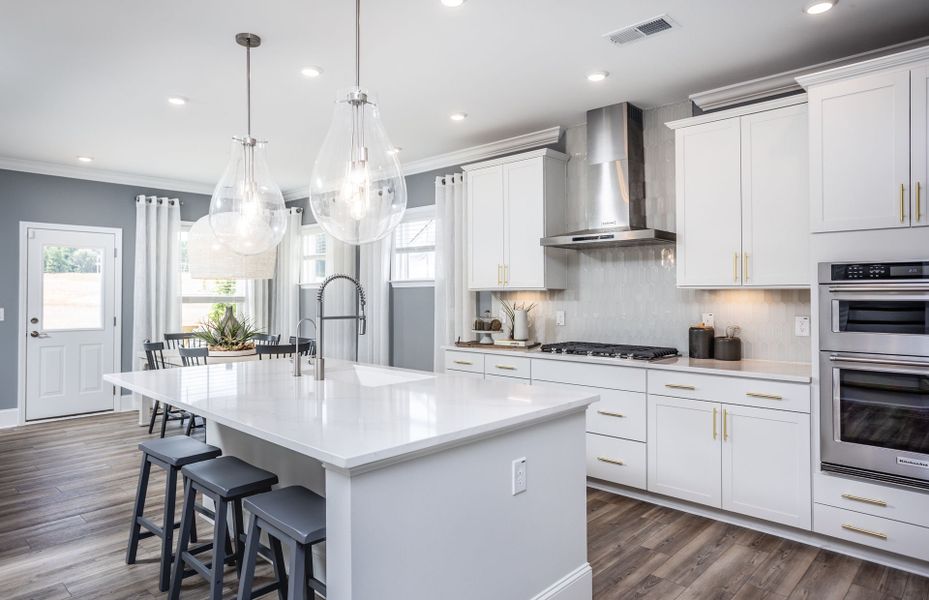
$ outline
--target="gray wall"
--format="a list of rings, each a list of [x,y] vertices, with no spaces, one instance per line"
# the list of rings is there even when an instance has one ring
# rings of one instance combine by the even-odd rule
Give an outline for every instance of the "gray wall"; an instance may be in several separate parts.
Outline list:
[[[16,408],[18,334],[19,272],[19,222],[26,221],[121,228],[122,232],[122,366],[125,371],[132,368],[133,275],[135,238],[135,196],[141,194],[181,198],[181,219],[193,221],[208,213],[209,196],[19,172],[0,170],[0,278],[0,307],[5,308],[5,320],[0,323],[0,346],[3,350],[0,365],[0,409]]]

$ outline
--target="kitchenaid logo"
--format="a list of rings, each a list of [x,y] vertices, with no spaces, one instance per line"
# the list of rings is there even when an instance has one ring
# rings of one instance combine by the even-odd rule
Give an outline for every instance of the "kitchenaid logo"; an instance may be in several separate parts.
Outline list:
[[[909,458],[905,457],[897,456],[897,462],[898,464],[917,467],[929,469],[929,461]]]

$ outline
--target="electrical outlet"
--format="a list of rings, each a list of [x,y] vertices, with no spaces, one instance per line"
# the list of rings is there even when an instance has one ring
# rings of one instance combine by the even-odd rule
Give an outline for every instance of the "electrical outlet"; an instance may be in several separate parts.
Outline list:
[[[714,313],[702,313],[702,320],[703,324],[707,327],[714,327],[714,323],[715,319]]]
[[[525,457],[514,460],[512,463],[512,494],[514,496],[527,491],[527,459]]]
[[[810,317],[806,316],[795,316],[795,337],[810,337]]]
[[[559,326],[564,326],[565,324],[565,311],[561,310],[557,310],[559,311],[556,311],[556,325]]]
[[[5,319],[5,313],[4,308],[0,307],[0,321],[4,321]]]

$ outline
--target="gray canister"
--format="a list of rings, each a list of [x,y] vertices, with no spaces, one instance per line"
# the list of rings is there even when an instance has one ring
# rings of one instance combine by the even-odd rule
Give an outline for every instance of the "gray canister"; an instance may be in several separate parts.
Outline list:
[[[714,338],[715,332],[713,327],[704,325],[702,322],[700,325],[689,327],[689,357],[699,359],[711,359],[714,355]]]
[[[732,326],[727,328],[726,337],[716,337],[714,347],[714,357],[717,360],[730,361],[740,361],[742,358],[742,343],[740,338],[736,335],[739,331],[738,327]]]

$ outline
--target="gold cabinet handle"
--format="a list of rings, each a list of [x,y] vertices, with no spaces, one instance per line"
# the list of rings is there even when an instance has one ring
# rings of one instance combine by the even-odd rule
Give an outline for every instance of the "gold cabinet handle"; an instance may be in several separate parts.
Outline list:
[[[733,266],[733,279],[736,284],[739,280],[738,277],[738,262],[739,252],[734,253]]]
[[[500,285],[502,284],[502,265],[498,263],[498,272],[497,270],[498,275],[497,284]]]
[[[782,396],[777,395],[773,394],[760,393],[756,392],[747,392],[746,396],[754,398],[768,399],[773,400],[783,400]]]
[[[467,365],[469,366],[474,364],[470,361],[462,360],[456,360],[452,361],[456,364],[463,365]]]
[[[900,222],[903,223],[905,222],[905,185],[901,183],[900,186]]]
[[[723,441],[728,441],[728,433],[727,418],[728,414],[726,409],[722,409],[722,421],[723,437]]]
[[[503,268],[503,281],[504,285],[508,285],[509,278],[508,277],[508,265],[504,263]]]
[[[712,410],[712,417],[713,421],[712,426],[712,436],[713,440],[717,440],[717,409],[715,406]]]
[[[874,537],[880,539],[885,540],[889,539],[888,538],[887,534],[862,528],[849,524],[842,523],[841,527],[846,530],[855,532]]]
[[[689,390],[695,390],[695,386],[691,385],[681,384],[665,384],[666,388],[676,389]]]
[[[744,281],[748,281],[750,277],[749,272],[749,254],[744,252],[743,257],[743,277]]]
[[[622,460],[614,459],[602,456],[598,456],[597,459],[599,461],[620,466],[624,466],[624,462]]]
[[[922,214],[921,213],[921,185],[918,180],[916,183],[916,222],[920,222]]]
[[[868,504],[881,507],[887,507],[887,502],[882,500],[868,498],[846,493],[842,493],[842,498],[849,500]]]
[[[502,365],[498,364],[494,366],[496,367],[495,368],[502,370],[506,370],[513,371],[517,370],[517,368],[512,366],[506,365]]]
[[[601,415],[612,417],[623,418],[625,418],[625,414],[615,412],[600,410],[596,412]]]

